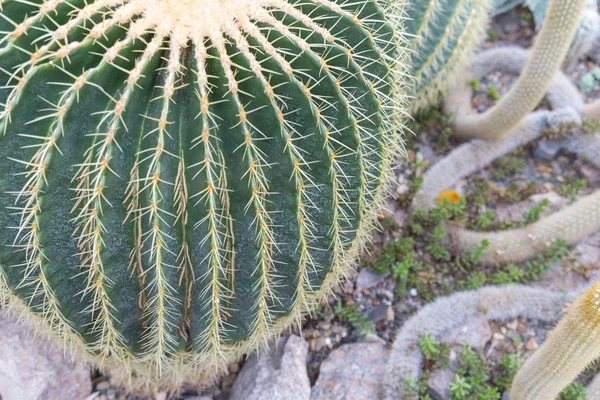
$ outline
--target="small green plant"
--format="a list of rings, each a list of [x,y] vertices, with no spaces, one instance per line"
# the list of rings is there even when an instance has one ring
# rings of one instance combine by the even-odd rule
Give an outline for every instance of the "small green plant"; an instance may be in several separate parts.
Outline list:
[[[347,322],[358,332],[360,336],[365,336],[373,331],[373,327],[371,323],[366,316],[362,313],[360,311],[358,303],[350,304],[343,304],[339,300],[334,307],[334,312],[340,321]]]
[[[490,182],[484,178],[480,176],[476,176],[473,180],[474,184],[474,188],[468,197],[469,201],[468,202],[477,206],[478,207],[482,207],[491,201],[490,188]]]
[[[500,180],[519,172],[523,171],[525,167],[525,162],[520,158],[514,155],[509,156],[505,156],[501,157],[496,160],[491,168],[493,172],[492,171],[493,178]]]
[[[600,67],[595,67],[592,71],[582,76],[580,82],[582,89],[587,92],[591,92],[595,88],[597,83],[600,82]]]
[[[491,226],[495,218],[495,211],[490,209],[478,215],[476,226],[482,229],[485,229]]]
[[[588,181],[585,179],[578,179],[574,181],[563,182],[558,189],[559,194],[568,198],[570,202],[575,201],[576,197],[581,190],[585,189],[588,185]]]
[[[482,242],[472,247],[468,253],[462,256],[457,258],[456,262],[455,262],[458,267],[462,269],[469,269],[477,266],[480,262],[483,256],[487,254],[489,246],[489,240],[483,240]]]
[[[529,22],[533,20],[533,16],[531,12],[528,10],[526,11],[521,11],[519,14],[520,18],[524,21]]]
[[[586,389],[584,385],[578,382],[573,382],[562,391],[558,399],[559,400],[588,400],[588,394]]]
[[[592,119],[584,119],[582,123],[582,132],[588,134],[594,134],[600,131],[600,121],[599,121]]]
[[[468,399],[472,392],[472,386],[468,382],[466,378],[459,375],[455,375],[455,376],[451,383],[449,388],[452,399],[461,400]]]
[[[487,89],[487,94],[489,97],[491,99],[496,101],[500,99],[500,94],[496,86],[492,85],[489,85]]]
[[[440,225],[435,227],[430,236],[426,247],[426,251],[430,253],[435,260],[440,261],[448,261],[451,256],[450,252],[446,248],[446,247],[443,243],[443,241],[446,236],[447,232],[445,226]]]
[[[450,351],[451,346],[447,343],[436,341],[431,334],[425,334],[421,336],[419,343],[420,349],[426,359],[427,360],[434,363],[439,367],[443,367],[447,365],[448,359],[448,355]]]
[[[496,382],[503,390],[508,390],[513,381],[514,377],[523,364],[524,360],[520,352],[513,354],[504,354],[500,362],[501,374],[497,377]]]
[[[404,400],[433,400],[427,392],[427,382],[428,372],[421,374],[420,380],[416,381],[409,377],[404,378],[404,382],[406,389],[404,396]]]
[[[417,256],[416,253],[411,251],[406,255],[402,261],[395,263],[392,267],[392,277],[396,282],[396,294],[399,296],[403,296],[408,288],[418,283],[419,281],[415,279],[416,273],[422,268],[422,264],[416,260]]]
[[[490,369],[481,355],[468,346],[463,346],[459,351],[460,367],[456,372],[455,376],[449,387],[452,400],[462,400],[466,399],[483,400],[499,400],[500,394],[493,384]]]
[[[394,240],[387,242],[379,252],[374,260],[367,263],[368,268],[375,273],[382,274],[389,272],[392,267],[396,262],[404,259],[408,254],[412,252],[415,245],[415,241],[412,237],[409,236],[403,237],[395,241]]]
[[[544,199],[537,204],[531,207],[530,209],[523,213],[524,224],[528,224],[539,221],[540,218],[543,211],[548,207],[550,203],[548,199]]]

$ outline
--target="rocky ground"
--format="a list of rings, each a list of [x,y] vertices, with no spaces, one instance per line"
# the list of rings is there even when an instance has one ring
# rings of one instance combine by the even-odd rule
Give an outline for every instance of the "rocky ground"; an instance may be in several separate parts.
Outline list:
[[[419,113],[411,127],[415,135],[408,139],[408,161],[397,168],[397,185],[381,216],[382,230],[357,265],[357,275],[335,288],[335,292],[304,324],[301,330],[292,331],[271,353],[262,353],[230,366],[230,373],[213,386],[201,392],[189,388],[177,394],[155,393],[154,400],[290,399],[339,400],[376,399],[380,392],[389,347],[396,332],[410,316],[437,297],[492,284],[526,283],[562,290],[578,290],[600,275],[600,233],[573,247],[558,242],[537,258],[526,263],[505,266],[481,267],[477,262],[485,246],[460,259],[450,255],[440,243],[446,238],[441,224],[451,220],[479,231],[517,226],[534,221],[600,188],[600,171],[566,151],[563,138],[579,128],[565,127],[546,132],[540,140],[498,160],[491,166],[459,183],[455,189],[463,200],[448,212],[449,216],[435,217],[409,211],[411,197],[417,189],[424,171],[458,144],[450,135],[451,120],[436,107]],[[472,383],[476,380],[481,385],[477,399],[499,399],[510,385],[512,377],[524,359],[538,348],[553,325],[533,320],[515,319],[504,321],[477,321],[453,331],[441,341],[423,336],[420,345],[426,360],[423,377],[413,384],[413,399],[474,399]],[[44,386],[41,390],[79,390],[98,400],[141,400],[145,398],[124,393],[112,385],[109,377],[93,372],[90,379],[81,369],[57,357],[55,368],[65,383],[58,388]],[[485,48],[515,44],[526,47],[531,45],[535,30],[531,16],[526,9],[518,9],[495,18]],[[490,107],[509,90],[517,77],[493,73],[474,84],[473,106],[481,113]],[[600,73],[597,82],[586,78],[598,68],[591,59],[584,59],[567,72],[588,100],[600,97]],[[585,386],[596,371],[593,367],[563,394],[562,400],[585,399]],[[43,365],[17,365],[9,368],[17,381],[31,371],[44,378]],[[0,339],[0,358],[7,353],[7,344],[24,340],[24,333],[16,331],[4,341]],[[583,130],[597,131],[600,127],[593,124],[584,124]],[[72,394],[54,397],[54,392],[44,398],[74,398]],[[0,361],[0,377],[5,372]]]

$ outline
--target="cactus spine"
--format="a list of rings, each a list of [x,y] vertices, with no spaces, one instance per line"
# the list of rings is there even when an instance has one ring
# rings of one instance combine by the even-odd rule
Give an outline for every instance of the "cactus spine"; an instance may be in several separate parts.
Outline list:
[[[409,34],[413,36],[413,48],[412,61],[416,95],[410,108],[415,111],[438,101],[440,96],[446,93],[455,83],[462,73],[470,58],[486,37],[489,18],[489,12],[494,4],[492,0],[456,0],[428,1],[410,0],[407,5],[407,13],[410,18],[406,23],[406,28]]]
[[[397,133],[405,111],[406,43],[400,23],[403,13],[398,4],[382,8],[376,1],[314,0],[94,0],[0,0],[0,129],[0,296],[59,337],[80,356],[110,370],[114,378],[132,388],[178,387],[183,381],[206,381],[225,368],[227,362],[267,341],[315,305],[343,275],[362,246],[383,197],[390,162],[400,151]]]
[[[586,368],[600,356],[600,291],[600,282],[597,282],[573,303],[557,327],[550,332],[545,342],[526,362],[514,379],[510,394],[512,400],[539,400],[556,398],[566,386],[574,380],[580,372]]]

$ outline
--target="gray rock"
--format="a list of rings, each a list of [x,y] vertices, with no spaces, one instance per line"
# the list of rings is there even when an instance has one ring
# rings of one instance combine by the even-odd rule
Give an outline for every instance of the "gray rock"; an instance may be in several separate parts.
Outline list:
[[[439,369],[433,371],[427,383],[427,387],[429,395],[435,400],[445,400],[450,398],[450,392],[449,387],[455,375],[455,372],[449,368]]]
[[[356,287],[358,290],[367,289],[374,287],[383,282],[389,274],[389,272],[381,275],[372,272],[365,268],[362,268],[360,271],[356,281]]]
[[[230,400],[309,400],[311,391],[309,379],[307,375],[306,364],[308,345],[302,338],[292,335],[285,340],[281,340],[276,347],[252,356],[246,361],[235,382],[232,389]]]
[[[483,348],[489,340],[491,340],[493,333],[488,321],[482,318],[468,323],[455,329],[449,331],[442,337],[442,341],[453,344],[462,344],[469,345],[475,348]]]
[[[600,170],[591,165],[585,163],[580,160],[576,160],[575,166],[578,170],[588,182],[589,185],[592,186],[598,185],[600,182]]]
[[[79,400],[85,398],[91,393],[92,387],[90,376],[90,368],[82,363],[73,363],[66,359],[62,352],[53,347],[39,335],[34,338],[26,326],[22,323],[17,323],[16,318],[6,310],[0,310],[0,397],[4,400],[36,400],[59,399]]]
[[[548,206],[542,211],[541,216],[543,217],[547,216],[564,208],[568,203],[568,199],[555,192],[548,192],[545,193],[533,195],[526,200],[516,203],[506,205],[504,204],[498,206],[495,212],[497,221],[524,221],[524,213],[525,213],[545,199],[549,201]]]
[[[311,400],[376,400],[383,397],[383,381],[386,371],[388,352],[384,345],[377,343],[354,343],[344,345],[333,351],[321,366],[319,377],[312,391]]]
[[[392,307],[382,303],[367,312],[367,316],[368,320],[376,324],[379,323],[383,322],[388,320],[388,309]]]
[[[538,143],[533,152],[534,159],[538,161],[551,161],[555,159],[560,152],[563,146],[564,141],[552,140],[543,140]]]
[[[422,155],[423,159],[429,163],[433,163],[436,159],[436,155],[435,152],[432,147],[429,146],[425,144],[419,143],[416,146],[419,153]]]

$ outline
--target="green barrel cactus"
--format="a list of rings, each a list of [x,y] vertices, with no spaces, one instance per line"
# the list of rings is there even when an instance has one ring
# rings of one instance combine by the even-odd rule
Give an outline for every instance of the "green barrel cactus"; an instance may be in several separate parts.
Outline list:
[[[399,133],[407,110],[408,43],[401,25],[404,13],[400,6],[371,0],[1,0],[0,6],[0,296],[4,303],[19,309],[42,329],[61,339],[68,350],[110,372],[114,379],[133,389],[176,388],[184,382],[206,382],[240,355],[262,345],[316,305],[349,269],[366,239],[381,204],[392,159],[401,152]]]
[[[415,78],[415,98],[411,107],[414,112],[437,102],[461,77],[473,54],[485,39],[490,19],[490,13],[493,8],[493,0],[409,0],[406,5],[408,18],[405,24],[407,32],[411,36],[413,49],[412,58],[413,74]]]

